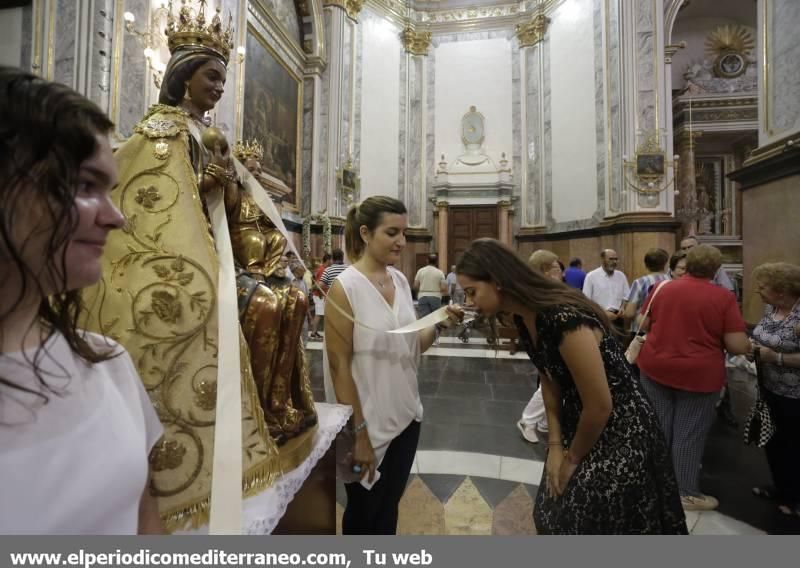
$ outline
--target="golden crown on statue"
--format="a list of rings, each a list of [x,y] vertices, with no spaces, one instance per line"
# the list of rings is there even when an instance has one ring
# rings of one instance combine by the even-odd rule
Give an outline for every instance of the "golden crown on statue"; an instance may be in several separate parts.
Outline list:
[[[182,0],[182,5],[176,17],[173,11],[173,2],[170,0],[168,8],[167,21],[165,32],[170,53],[174,53],[178,48],[189,45],[206,47],[216,52],[228,62],[233,43],[233,35],[232,18],[230,14],[227,29],[223,30],[220,14],[222,10],[217,6],[216,13],[208,24],[206,18],[206,8],[207,0],[199,0],[199,6],[196,12],[190,8],[186,0]]]
[[[245,162],[247,159],[254,158],[260,162],[262,159],[264,154],[264,150],[262,145],[257,139],[247,140],[248,141],[241,140],[236,142],[233,147],[233,155],[241,162]]]

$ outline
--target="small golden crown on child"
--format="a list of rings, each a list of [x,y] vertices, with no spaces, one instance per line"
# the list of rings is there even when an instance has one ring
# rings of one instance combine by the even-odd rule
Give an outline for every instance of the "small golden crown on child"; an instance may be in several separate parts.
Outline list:
[[[233,147],[233,154],[239,161],[243,162],[250,158],[254,158],[259,161],[261,161],[264,154],[264,150],[262,145],[257,139],[247,140],[248,141],[241,140],[236,142]]]
[[[227,63],[233,46],[233,35],[232,18],[230,14],[227,29],[223,30],[220,14],[221,10],[218,6],[216,12],[209,24],[206,19],[206,8],[207,0],[199,0],[199,7],[196,12],[187,4],[187,0],[182,0],[182,5],[176,17],[173,11],[173,2],[170,0],[168,6],[167,23],[164,31],[168,41],[168,47],[171,54],[180,48],[188,45],[193,46],[202,46],[217,52]]]

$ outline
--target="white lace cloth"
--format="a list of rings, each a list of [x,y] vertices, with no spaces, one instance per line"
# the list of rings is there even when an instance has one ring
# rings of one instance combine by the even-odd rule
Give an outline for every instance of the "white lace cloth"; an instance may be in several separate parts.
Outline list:
[[[318,427],[310,455],[296,468],[287,474],[280,477],[271,487],[259,494],[246,499],[243,503],[243,513],[242,534],[253,535],[261,535],[270,534],[285,513],[288,506],[316,465],[332,444],[339,431],[344,427],[352,412],[351,406],[315,402],[318,418]],[[176,531],[176,534],[208,534],[208,525],[204,525],[195,530],[187,531]]]

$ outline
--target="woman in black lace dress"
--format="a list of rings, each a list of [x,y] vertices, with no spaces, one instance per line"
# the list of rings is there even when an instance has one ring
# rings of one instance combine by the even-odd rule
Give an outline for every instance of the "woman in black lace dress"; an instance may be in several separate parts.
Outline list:
[[[464,253],[455,271],[469,303],[486,315],[505,312],[513,315],[530,358],[541,372],[543,393],[549,424],[548,455],[534,510],[534,521],[539,534],[687,534],[687,528],[672,464],[660,426],[647,398],[631,371],[620,346],[614,338],[604,311],[577,291],[533,271],[507,247],[492,239],[478,239]]]

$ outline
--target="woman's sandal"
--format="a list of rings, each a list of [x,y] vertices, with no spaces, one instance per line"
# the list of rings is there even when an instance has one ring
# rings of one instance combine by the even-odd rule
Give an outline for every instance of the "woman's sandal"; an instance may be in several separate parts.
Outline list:
[[[770,501],[776,501],[778,498],[778,492],[776,487],[771,485],[766,485],[768,486],[752,487],[752,493],[758,497]]]

